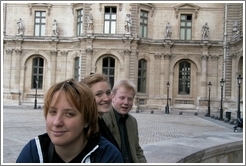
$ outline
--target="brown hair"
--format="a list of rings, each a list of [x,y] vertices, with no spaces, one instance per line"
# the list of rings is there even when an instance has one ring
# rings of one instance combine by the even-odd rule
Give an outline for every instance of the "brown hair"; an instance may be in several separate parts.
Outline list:
[[[81,80],[81,83],[83,83],[87,84],[91,89],[92,85],[94,85],[96,83],[100,82],[104,82],[104,81],[108,83],[110,85],[108,81],[106,76],[104,74],[96,73],[94,74],[92,74],[88,76]]]
[[[44,115],[46,119],[48,112],[48,111],[51,105],[50,106],[53,97],[56,92],[58,92],[63,91],[66,95],[66,97],[69,103],[70,104],[74,107],[83,115],[83,119],[80,119],[86,124],[87,122],[88,126],[85,134],[87,139],[89,139],[93,134],[98,133],[99,130],[97,121],[98,116],[97,107],[94,97],[90,89],[87,85],[83,83],[79,83],[79,82],[73,79],[69,79],[62,82],[54,84],[47,92],[45,97],[44,100]]]

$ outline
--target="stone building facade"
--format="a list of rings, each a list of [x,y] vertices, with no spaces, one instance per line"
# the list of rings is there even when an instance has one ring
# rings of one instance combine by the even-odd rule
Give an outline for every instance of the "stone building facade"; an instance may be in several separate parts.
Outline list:
[[[183,109],[195,112],[206,112],[208,107],[208,98],[210,98],[211,114],[218,113],[222,102],[224,111],[231,111],[236,114],[238,106],[238,89],[237,76],[243,74],[243,3],[146,3],[95,3],[3,3],[2,7],[3,15],[3,46],[2,50],[3,68],[3,104],[29,105],[34,103],[36,97],[38,105],[42,106],[44,94],[52,84],[70,78],[82,79],[89,74],[98,72],[106,74],[112,84],[123,77],[132,80],[137,86],[138,91],[133,109],[147,110],[154,109],[163,111],[168,103],[171,112]],[[240,105],[243,106],[243,84],[240,86]],[[225,82],[222,93],[220,82],[222,78]],[[208,82],[212,82],[211,93],[208,89]],[[170,88],[166,87],[167,82],[171,83]],[[206,22],[208,27],[204,29]]]

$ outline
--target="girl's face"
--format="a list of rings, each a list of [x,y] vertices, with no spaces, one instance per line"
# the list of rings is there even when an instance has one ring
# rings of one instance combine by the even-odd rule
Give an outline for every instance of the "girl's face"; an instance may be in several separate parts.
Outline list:
[[[54,94],[54,95],[51,101],[51,105],[48,111],[46,119],[46,129],[49,136],[51,140],[55,146],[68,147],[75,147],[80,145],[85,141],[85,137],[83,129],[85,128],[87,124],[85,124],[82,120],[82,114],[72,106],[69,103],[66,97],[66,95],[63,91],[59,92],[59,91]]]
[[[91,89],[93,94],[94,94],[97,105],[99,116],[102,117],[103,113],[109,112],[111,107],[111,92],[109,84],[105,81],[103,81],[92,85]]]

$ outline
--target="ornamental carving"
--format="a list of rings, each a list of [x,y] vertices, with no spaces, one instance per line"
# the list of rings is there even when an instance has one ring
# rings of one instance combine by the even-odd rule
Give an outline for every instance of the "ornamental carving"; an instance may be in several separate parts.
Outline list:
[[[11,49],[6,49],[6,54],[12,54],[13,50]]]

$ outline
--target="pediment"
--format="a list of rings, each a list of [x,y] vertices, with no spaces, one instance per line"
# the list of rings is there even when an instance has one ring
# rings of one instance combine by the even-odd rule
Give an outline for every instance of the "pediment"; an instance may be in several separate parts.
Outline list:
[[[29,3],[27,4],[28,6],[30,11],[30,15],[32,15],[32,9],[43,9],[44,8],[48,10],[48,15],[50,15],[50,10],[52,6],[52,4],[50,3]]]
[[[178,14],[181,12],[184,12],[189,11],[195,13],[195,18],[197,18],[197,14],[200,8],[200,7],[191,3],[182,3],[184,4],[180,4],[174,7],[175,12],[176,14],[176,18],[178,18]]]
[[[155,9],[155,5],[152,3],[139,3],[138,8],[142,8],[146,10],[151,12],[151,16],[152,18]]]

